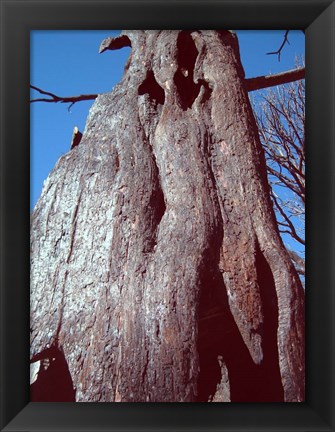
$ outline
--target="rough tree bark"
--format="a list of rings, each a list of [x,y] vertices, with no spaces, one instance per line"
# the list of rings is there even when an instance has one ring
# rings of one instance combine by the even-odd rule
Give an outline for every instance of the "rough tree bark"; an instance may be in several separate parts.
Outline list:
[[[138,31],[123,33],[124,45],[131,43],[132,52],[121,82],[109,93],[98,96],[91,109],[80,145],[60,158],[47,180],[31,218],[31,360],[61,356],[67,366],[76,401],[297,401],[304,401],[304,294],[300,281],[280,238],[270,200],[264,158],[245,85],[236,36],[230,31]]]

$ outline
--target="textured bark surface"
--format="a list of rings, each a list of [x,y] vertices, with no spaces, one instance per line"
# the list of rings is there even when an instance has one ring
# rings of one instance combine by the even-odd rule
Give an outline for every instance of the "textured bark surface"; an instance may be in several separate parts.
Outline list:
[[[60,158],[47,180],[31,218],[31,360],[42,358],[45,350],[56,349],[67,363],[77,401],[177,401],[229,400],[233,401],[304,401],[304,293],[295,270],[279,236],[270,200],[264,158],[243,78],[236,37],[230,31],[137,31],[124,33],[115,45],[131,43],[132,52],[122,80],[111,92],[98,97],[91,108],[80,144]],[[109,40],[103,44],[103,52],[114,42]]]

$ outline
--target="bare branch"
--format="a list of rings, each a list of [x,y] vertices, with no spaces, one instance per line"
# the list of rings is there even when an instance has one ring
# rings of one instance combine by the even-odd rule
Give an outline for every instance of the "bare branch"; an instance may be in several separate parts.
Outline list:
[[[50,96],[50,98],[41,98],[31,99],[30,102],[40,102],[63,103],[68,103],[70,104],[69,108],[76,103],[80,101],[93,100],[97,98],[98,94],[86,94],[75,96],[59,96],[53,93],[45,91],[35,86],[31,85],[29,87],[39,92],[40,94]]]
[[[295,240],[304,245],[305,245],[305,241],[298,235],[295,228],[293,224],[282,208],[279,204],[277,199],[275,195],[272,190],[271,196],[277,209],[285,221],[286,222],[285,224],[281,223],[281,225],[288,227],[290,231],[288,232]]]
[[[278,61],[280,61],[281,52],[287,42],[289,45],[288,36],[289,30],[286,30],[284,36],[283,41],[281,45],[277,51],[273,52],[268,52],[267,55],[278,55]]]
[[[254,78],[245,79],[245,83],[247,91],[249,92],[265,88],[279,85],[300,80],[305,78],[305,67],[300,68],[276,74],[256,77]]]

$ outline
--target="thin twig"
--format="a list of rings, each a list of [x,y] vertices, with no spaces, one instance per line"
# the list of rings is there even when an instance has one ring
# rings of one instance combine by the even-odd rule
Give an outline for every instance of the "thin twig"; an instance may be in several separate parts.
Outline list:
[[[94,100],[97,98],[98,94],[86,94],[75,96],[59,96],[53,93],[45,91],[35,86],[31,85],[29,87],[39,92],[40,94],[50,96],[50,98],[41,98],[31,99],[30,102],[40,102],[63,103],[68,103],[70,104],[68,108],[69,109],[76,103],[80,101],[90,100]]]
[[[283,225],[289,228],[290,230],[288,233],[297,241],[302,244],[305,245],[305,241],[298,235],[294,226],[287,215],[285,213],[282,208],[279,204],[276,196],[274,192],[272,190],[271,196],[273,200],[276,207],[285,221],[285,223],[283,223],[277,222],[281,225]],[[287,232],[285,231],[280,231],[283,232]]]
[[[284,36],[283,41],[281,45],[278,50],[274,52],[269,52],[265,54],[270,55],[278,55],[278,61],[280,61],[281,52],[286,43],[288,43],[289,45],[288,36],[289,30],[286,30]]]

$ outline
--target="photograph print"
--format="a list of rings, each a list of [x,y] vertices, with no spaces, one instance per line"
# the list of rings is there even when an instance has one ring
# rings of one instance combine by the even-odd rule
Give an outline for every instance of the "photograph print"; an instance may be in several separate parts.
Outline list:
[[[30,343],[30,401],[38,402],[305,402],[305,36],[302,30],[237,30],[31,31],[31,96]]]

